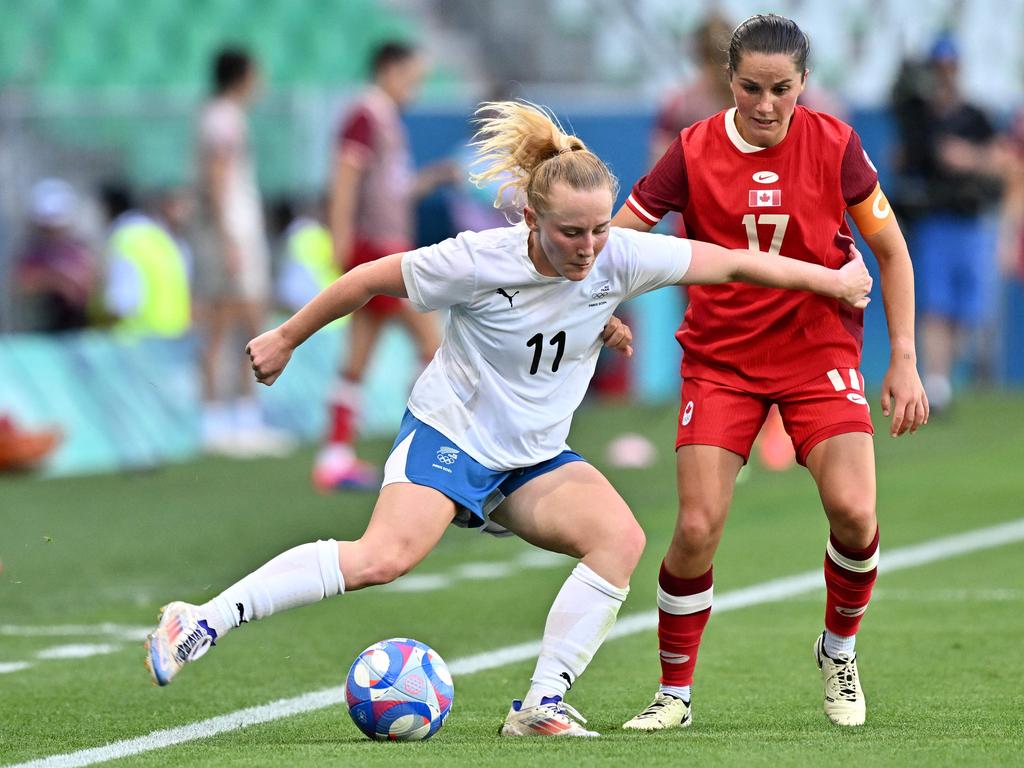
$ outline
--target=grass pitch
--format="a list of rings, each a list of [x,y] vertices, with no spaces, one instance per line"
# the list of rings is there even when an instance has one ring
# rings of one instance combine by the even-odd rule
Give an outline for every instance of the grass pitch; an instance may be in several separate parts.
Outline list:
[[[524,543],[453,530],[414,574],[419,591],[376,588],[302,609],[236,631],[165,690],[148,685],[137,628],[150,627],[161,604],[174,597],[200,602],[289,546],[318,538],[358,536],[372,507],[373,495],[318,496],[309,488],[309,451],[283,461],[206,460],[144,474],[42,481],[30,478],[0,479],[0,766],[85,749],[342,684],[349,664],[360,650],[384,636],[411,636],[433,645],[448,661],[539,638],[550,602],[572,565],[568,560],[536,559]],[[695,724],[687,730],[640,736],[618,728],[650,699],[659,674],[653,630],[609,641],[569,697],[603,738],[582,741],[502,740],[495,735],[511,699],[525,693],[533,660],[458,677],[453,715],[438,736],[423,745],[368,742],[339,705],[124,758],[117,765],[471,765],[572,764],[814,765],[836,761],[873,765],[1020,765],[1024,751],[1024,663],[1018,649],[1024,633],[1024,543],[1013,543],[881,576],[857,646],[870,719],[863,729],[836,729],[821,714],[820,681],[810,650],[823,618],[821,592],[714,615],[706,633],[695,685]],[[883,563],[885,551],[1024,517],[1024,478],[1021,467],[1024,397],[1008,395],[975,396],[913,437],[891,440],[880,424],[877,445]],[[653,609],[657,569],[674,522],[674,409],[591,406],[580,412],[571,443],[608,474],[647,530],[649,544],[621,618]],[[827,528],[811,480],[802,470],[769,475],[754,466],[739,488],[716,565],[716,595],[820,567]],[[607,441],[625,431],[644,433],[659,446],[658,464],[648,470],[612,470],[601,461]],[[369,456],[381,460],[390,445],[381,441],[365,447]]]

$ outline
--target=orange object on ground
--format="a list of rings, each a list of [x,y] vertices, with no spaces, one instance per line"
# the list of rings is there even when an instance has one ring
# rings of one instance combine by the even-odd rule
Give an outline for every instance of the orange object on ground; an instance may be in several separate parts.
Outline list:
[[[62,438],[61,431],[54,429],[31,431],[19,429],[9,417],[0,416],[0,471],[9,471],[26,470],[34,468],[56,449]]]

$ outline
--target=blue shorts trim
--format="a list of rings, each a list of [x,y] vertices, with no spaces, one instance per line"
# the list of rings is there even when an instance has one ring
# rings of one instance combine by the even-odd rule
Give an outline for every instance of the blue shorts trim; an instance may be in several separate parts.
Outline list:
[[[489,469],[478,462],[447,436],[416,418],[410,411],[406,410],[400,428],[385,466],[383,485],[399,482],[408,482],[436,489],[457,504],[456,524],[465,527],[481,527],[489,523],[488,515],[506,498],[530,481],[567,463],[585,460],[582,456],[568,449],[554,457],[529,467],[503,471]]]

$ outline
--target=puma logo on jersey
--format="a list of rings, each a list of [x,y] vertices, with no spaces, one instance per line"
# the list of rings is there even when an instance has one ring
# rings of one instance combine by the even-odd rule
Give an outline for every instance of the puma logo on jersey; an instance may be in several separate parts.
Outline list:
[[[755,182],[763,184],[768,184],[776,182],[779,180],[778,174],[768,171],[763,171],[761,172],[757,172],[753,174],[752,178]]]
[[[510,309],[513,309],[513,298],[518,295],[519,291],[515,291],[513,294],[509,295],[504,288],[498,288],[496,293],[504,297],[508,300],[510,305]]]

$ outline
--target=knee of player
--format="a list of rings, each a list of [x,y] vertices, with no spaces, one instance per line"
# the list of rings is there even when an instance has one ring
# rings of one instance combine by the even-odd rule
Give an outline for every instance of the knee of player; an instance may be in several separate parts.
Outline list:
[[[720,533],[726,515],[710,507],[698,506],[681,506],[679,512],[679,519],[677,525],[677,534],[674,540],[673,544],[689,549],[703,548],[715,540]]]
[[[646,536],[642,528],[631,515],[629,521],[625,523],[617,530],[613,532],[612,536],[617,555],[621,562],[631,570],[638,564],[646,545]]]
[[[628,578],[640,560],[646,544],[645,532],[629,512],[619,520],[604,520],[603,524],[592,526],[579,537],[572,549],[579,558],[599,558],[603,563],[613,564],[615,571],[621,576]]]
[[[376,557],[367,564],[362,575],[362,582],[367,585],[380,585],[391,583],[411,570],[413,565],[407,558],[402,557],[401,553],[388,553]]]
[[[832,529],[842,538],[843,533],[859,538],[873,536],[876,525],[876,512],[874,500],[863,494],[849,493],[841,496],[828,498],[825,503]]]

